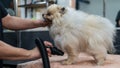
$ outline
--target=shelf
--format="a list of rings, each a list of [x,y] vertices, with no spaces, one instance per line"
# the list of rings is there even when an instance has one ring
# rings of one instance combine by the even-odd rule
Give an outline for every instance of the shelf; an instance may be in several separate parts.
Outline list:
[[[44,8],[48,6],[45,4],[27,4],[25,5],[18,5],[18,7],[22,7],[29,8]]]

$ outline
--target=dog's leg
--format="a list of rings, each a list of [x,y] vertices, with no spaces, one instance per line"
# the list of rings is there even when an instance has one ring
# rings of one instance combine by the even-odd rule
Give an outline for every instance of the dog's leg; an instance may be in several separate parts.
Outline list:
[[[107,50],[105,46],[107,46],[105,42],[103,41],[101,41],[101,37],[99,40],[99,36],[98,39],[96,35],[95,37],[90,38],[89,41],[89,46],[87,50],[88,53],[92,55],[97,63],[97,65],[103,65],[106,58],[107,52]]]
[[[94,57],[95,61],[97,64],[98,65],[103,65],[105,60],[106,60],[107,51],[103,48],[102,50],[90,50],[89,53]],[[103,49],[104,49],[104,50],[103,51]]]
[[[98,54],[94,55],[94,58],[97,63],[97,65],[103,65],[105,60],[106,60],[106,55],[102,54]]]
[[[77,57],[78,59],[77,55],[78,57],[78,51],[77,53],[76,49],[71,49],[73,48],[69,46],[65,46],[65,49],[68,55],[68,59],[62,62],[62,64],[69,65],[69,64],[73,64],[75,61]]]

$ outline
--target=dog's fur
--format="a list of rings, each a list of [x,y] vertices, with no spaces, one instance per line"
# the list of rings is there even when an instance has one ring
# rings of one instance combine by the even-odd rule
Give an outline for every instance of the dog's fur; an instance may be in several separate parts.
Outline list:
[[[113,24],[107,19],[100,16],[88,14],[84,12],[80,11],[77,11],[71,8],[66,7],[66,8],[55,4],[50,6],[49,6],[46,14],[43,14],[43,17],[46,21],[51,22],[52,22],[50,26],[49,27],[50,34],[54,40],[56,46],[68,54],[68,59],[62,63],[67,64],[71,64],[75,62],[75,60],[79,54],[81,52],[85,52],[93,56],[96,61],[98,65],[102,65],[104,62],[106,58],[107,51],[112,52],[116,51],[115,50],[113,45],[113,41],[115,34],[115,28]]]

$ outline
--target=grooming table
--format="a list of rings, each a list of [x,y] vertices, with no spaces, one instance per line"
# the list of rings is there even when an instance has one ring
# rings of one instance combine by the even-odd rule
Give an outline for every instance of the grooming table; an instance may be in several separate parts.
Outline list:
[[[93,58],[93,57],[90,56],[83,53],[82,52],[79,56],[79,60],[77,61],[78,62],[72,65],[63,65],[60,63],[61,61],[66,59],[67,58],[66,54],[63,56],[53,56],[49,58],[50,60],[50,62],[51,68],[120,68],[120,55],[109,55],[111,54],[107,55],[107,58],[104,64],[105,65],[99,66],[97,66]],[[22,63],[17,65],[17,68],[43,68],[42,64],[42,60],[41,59],[37,59],[39,60],[36,60],[28,62]]]

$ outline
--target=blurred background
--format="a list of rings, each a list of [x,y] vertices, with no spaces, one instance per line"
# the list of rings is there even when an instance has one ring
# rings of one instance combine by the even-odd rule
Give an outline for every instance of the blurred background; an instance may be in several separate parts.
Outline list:
[[[1,1],[4,7],[5,7],[9,14],[13,16],[17,16],[23,18],[38,19],[42,18],[41,15],[46,9],[49,5],[54,4],[58,4],[67,7],[71,7],[76,10],[81,11],[87,12],[87,13],[99,15],[107,18],[111,20],[114,25],[116,25],[116,19],[118,12],[120,9],[120,0],[0,0],[0,3]],[[13,31],[12,30],[4,29],[4,41],[17,47],[28,49],[33,49],[31,48],[35,47],[35,41],[34,43],[35,38],[39,37],[43,39],[43,40],[47,40],[53,43],[54,45],[54,43],[50,36],[49,35],[49,31],[47,27],[43,28],[41,27],[39,28],[31,29],[27,30]],[[119,27],[116,27],[116,31],[117,36],[115,37],[115,41],[114,43],[117,50],[115,54],[120,54],[120,32]],[[25,61],[10,61],[4,60],[4,68],[16,68],[16,65],[23,62],[27,62]]]

